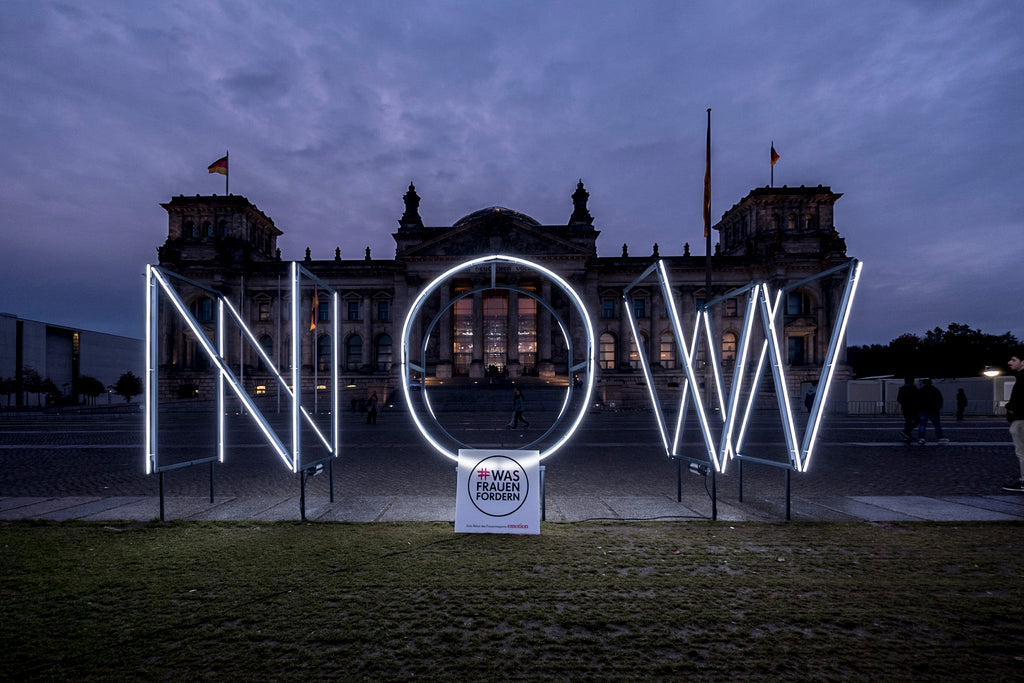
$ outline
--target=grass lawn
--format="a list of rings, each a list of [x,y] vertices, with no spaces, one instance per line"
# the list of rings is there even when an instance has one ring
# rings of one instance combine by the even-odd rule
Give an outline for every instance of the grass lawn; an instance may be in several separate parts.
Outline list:
[[[917,680],[1022,680],[1024,676],[1024,525],[1017,523],[940,524],[794,523],[545,523],[539,536],[455,535],[452,524],[190,523],[114,524],[0,522],[0,675],[7,680],[308,680],[390,680],[415,677],[463,681],[514,679]]]

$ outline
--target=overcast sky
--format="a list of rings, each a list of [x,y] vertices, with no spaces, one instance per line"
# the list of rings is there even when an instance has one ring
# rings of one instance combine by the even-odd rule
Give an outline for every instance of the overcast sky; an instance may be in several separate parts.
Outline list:
[[[230,150],[230,192],[246,196],[282,228],[282,259],[331,258],[340,246],[343,258],[394,257],[393,238],[409,182],[415,183],[425,224],[443,227],[484,206],[506,206],[546,224],[566,224],[578,179],[588,188],[601,256],[618,255],[625,241],[632,255],[679,254],[685,241],[701,255],[706,108],[712,107],[712,212],[715,219],[755,187],[769,184],[771,141],[782,157],[775,168],[775,185],[827,185],[844,195],[836,204],[836,227],[865,267],[848,341],[877,344],[958,321],[992,334],[1024,333],[1024,4],[1019,1],[820,1],[436,2],[78,1],[3,0],[0,11],[0,313],[143,338],[144,269],[166,237],[167,217],[160,204],[173,196],[224,193],[224,176],[207,174],[207,166]]]

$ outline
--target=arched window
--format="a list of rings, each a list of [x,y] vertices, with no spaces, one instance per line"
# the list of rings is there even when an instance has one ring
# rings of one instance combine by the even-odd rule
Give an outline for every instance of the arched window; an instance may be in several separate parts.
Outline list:
[[[631,369],[638,370],[642,368],[640,356],[635,340],[631,337],[629,359],[629,364]],[[640,336],[640,343],[646,348],[648,340],[645,334],[641,331]]]
[[[351,335],[346,342],[346,369],[349,371],[358,371],[362,364],[362,338],[358,335]]]
[[[609,332],[603,332],[599,339],[599,365],[601,369],[608,370],[615,370],[616,345],[616,340],[614,335]]]
[[[375,367],[377,371],[384,372],[390,372],[392,361],[392,340],[390,335],[382,334],[377,338]]]
[[[663,332],[660,338],[659,345],[659,361],[663,369],[675,369],[676,365],[676,345],[674,335],[670,332]]]
[[[331,336],[325,334],[317,338],[317,344],[316,348],[317,354],[317,369],[321,372],[327,372],[331,370],[332,347]]]
[[[737,343],[737,337],[735,333],[731,332],[725,332],[722,337],[722,353],[721,357],[723,363],[735,363],[736,359]]]
[[[264,335],[259,338],[259,343],[262,350],[271,361],[273,361],[273,338],[269,335]],[[266,364],[260,356],[258,366],[259,370],[264,371],[268,370]]]

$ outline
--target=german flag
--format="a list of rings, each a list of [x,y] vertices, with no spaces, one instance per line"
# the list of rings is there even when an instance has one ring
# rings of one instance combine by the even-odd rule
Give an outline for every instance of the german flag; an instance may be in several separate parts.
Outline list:
[[[228,175],[228,157],[224,156],[208,166],[208,173],[217,173],[223,175]]]

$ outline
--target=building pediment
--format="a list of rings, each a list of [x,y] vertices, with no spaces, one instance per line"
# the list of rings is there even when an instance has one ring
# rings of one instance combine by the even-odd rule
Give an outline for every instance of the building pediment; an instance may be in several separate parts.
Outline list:
[[[412,235],[398,233],[395,237],[399,244],[399,257],[404,259],[415,258],[460,256],[468,258],[498,253],[511,255],[554,256],[591,256],[594,252],[593,245],[589,248],[558,233],[567,232],[567,228],[556,226],[543,226],[525,214],[500,207],[492,207],[467,215],[458,221],[450,228],[424,228],[413,244]]]

